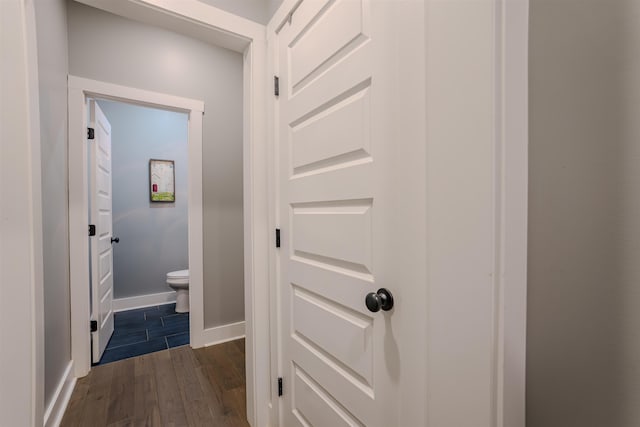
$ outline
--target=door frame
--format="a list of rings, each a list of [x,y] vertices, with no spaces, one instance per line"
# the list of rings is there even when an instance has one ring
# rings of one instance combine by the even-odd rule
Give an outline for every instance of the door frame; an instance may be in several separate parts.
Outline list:
[[[243,173],[245,312],[247,417],[251,425],[258,426],[268,425],[271,405],[269,361],[269,292],[268,261],[271,238],[268,227],[267,152],[265,129],[266,121],[266,76],[265,71],[266,43],[264,26],[195,0],[183,0],[179,2],[169,2],[162,0],[125,0],[118,2],[107,0],[76,0],[82,3],[128,18],[178,32],[243,54]],[[74,210],[73,230],[70,237],[76,241],[71,253],[72,307],[77,296],[73,290],[79,287],[77,278],[82,276],[82,264],[77,261],[83,255],[79,239],[86,240],[86,227],[76,226],[86,212],[79,208],[70,195],[70,222]],[[192,176],[192,167],[202,168],[193,164],[190,150],[189,216],[196,215],[202,222],[202,204],[196,205],[196,187],[202,189],[202,181],[196,182],[198,172]],[[69,128],[70,148],[70,172],[73,164],[79,162],[80,153],[74,153],[70,140],[84,137],[85,126],[78,122],[73,129]],[[204,320],[191,319],[192,347],[200,347],[207,344],[195,328]],[[75,88],[75,107],[69,104],[69,117],[84,117],[79,110],[83,90]],[[193,255],[202,250],[202,244],[197,248],[192,247],[201,236],[191,236],[192,230],[190,225],[190,269],[197,264],[191,264]],[[202,292],[201,279],[193,276],[191,272],[190,292],[194,295]],[[87,320],[78,322],[76,327],[87,330],[81,334],[88,337],[88,309],[82,314]],[[87,375],[87,361],[83,359],[83,367],[76,367],[76,376]],[[164,105],[157,99],[145,102],[157,105]],[[184,110],[198,107],[180,104]],[[201,136],[201,127],[193,130]],[[189,149],[193,146],[190,134]],[[72,332],[72,349],[73,339],[77,334]],[[70,185],[75,182],[70,176]],[[193,125],[190,120],[190,133]],[[72,360],[76,357],[72,351]],[[176,100],[185,98],[172,97]]]
[[[439,161],[455,158],[461,149],[470,148],[481,138],[484,144],[481,174],[488,184],[480,207],[475,206],[476,188],[450,179],[467,173],[466,168],[458,165],[447,171],[433,169],[428,173],[427,234],[440,228],[454,234],[464,219],[434,220],[434,203],[443,209],[466,209],[479,217],[483,215],[489,220],[481,226],[489,231],[467,245],[476,236],[463,236],[452,243],[445,240],[430,245],[427,263],[430,273],[422,304],[430,314],[428,325],[423,325],[427,350],[423,365],[416,373],[426,384],[404,392],[409,406],[417,407],[425,426],[457,425],[456,413],[482,415],[470,422],[485,427],[524,427],[525,422],[528,166],[528,25],[529,0],[491,0],[461,4],[455,0],[425,0],[426,82],[425,98],[427,103],[425,122],[430,166]],[[441,337],[461,340],[462,344],[478,342],[471,316],[459,322],[459,300],[449,289],[453,283],[460,284],[457,295],[472,294],[477,283],[469,283],[460,268],[433,274],[443,256],[464,263],[473,262],[473,257],[487,250],[492,254],[485,261],[472,265],[475,271],[489,272],[484,281],[491,289],[485,300],[470,303],[473,315],[489,319],[484,332],[488,338],[473,349],[490,363],[485,366],[474,365],[473,354],[461,361],[469,369],[460,369],[457,348],[443,348]],[[277,100],[273,97],[267,104],[270,165],[270,226],[277,227],[277,158],[275,152],[277,133]],[[267,75],[277,75],[277,33],[300,4],[300,0],[284,0],[267,26]],[[273,264],[270,272],[272,313],[271,370],[274,374],[280,370],[280,313],[278,307],[278,268]],[[456,398],[449,384],[471,384],[474,391],[481,390],[476,396]],[[450,116],[454,112],[460,115],[444,120],[433,120],[430,112],[443,107]],[[465,194],[468,201],[446,197],[446,193],[456,190]],[[272,411],[272,425],[277,425],[282,401]],[[474,68],[480,54],[485,67],[481,70]],[[435,351],[440,353],[442,363],[433,363]],[[437,412],[444,398],[451,406]],[[451,69],[474,70],[479,73],[450,72]],[[278,254],[271,250],[271,263],[277,263]],[[472,123],[469,131],[463,130],[460,122]],[[447,295],[442,301],[434,301],[436,296]],[[440,303],[446,310],[436,310]]]
[[[190,280],[190,302],[191,306],[190,329],[192,348],[203,346],[204,323],[203,282],[202,163],[202,117],[204,110],[204,102],[87,79],[70,75],[68,79],[69,161],[70,278],[72,355],[76,377],[86,376],[91,368],[91,334],[89,328],[89,287],[85,284],[90,283],[89,264],[89,242],[87,237],[89,200],[88,195],[88,149],[86,135],[89,99],[105,99],[184,113],[188,113],[188,229]]]
[[[35,15],[34,3],[18,0],[0,1],[0,57],[9,59],[0,61],[0,84],[2,92],[0,99],[0,183],[2,229],[0,243],[0,269],[3,277],[0,286],[0,338],[12,344],[4,347],[0,353],[0,376],[3,380],[0,391],[0,412],[3,422],[9,425],[42,425],[44,417],[44,388],[45,366],[43,248],[42,225],[40,126],[39,93]]]

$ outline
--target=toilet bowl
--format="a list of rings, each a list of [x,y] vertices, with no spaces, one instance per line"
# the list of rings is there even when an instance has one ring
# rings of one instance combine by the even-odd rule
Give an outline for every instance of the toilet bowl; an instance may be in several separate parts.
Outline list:
[[[176,306],[175,311],[178,313],[184,313],[189,312],[189,270],[181,270],[167,273],[167,277],[166,282],[170,287],[176,291]]]

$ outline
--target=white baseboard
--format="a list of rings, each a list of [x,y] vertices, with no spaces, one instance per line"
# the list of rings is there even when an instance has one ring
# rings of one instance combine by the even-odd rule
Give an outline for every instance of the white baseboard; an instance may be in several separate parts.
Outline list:
[[[169,291],[167,292],[137,296],[125,298],[113,299],[113,310],[116,312],[164,304],[176,302],[176,291]]]
[[[76,383],[76,378],[74,374],[73,361],[70,361],[49,405],[46,409],[44,416],[44,427],[58,427],[62,420]]]
[[[229,324],[203,330],[203,341],[205,347],[230,341],[242,338],[245,336],[245,321]]]

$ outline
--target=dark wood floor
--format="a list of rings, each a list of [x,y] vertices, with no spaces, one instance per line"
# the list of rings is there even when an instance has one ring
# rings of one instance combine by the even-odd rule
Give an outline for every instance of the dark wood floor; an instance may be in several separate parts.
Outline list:
[[[110,426],[248,426],[246,419],[245,372],[245,360],[244,339],[195,350],[187,346],[175,348],[95,367],[87,377],[78,380],[62,422],[60,426]]]

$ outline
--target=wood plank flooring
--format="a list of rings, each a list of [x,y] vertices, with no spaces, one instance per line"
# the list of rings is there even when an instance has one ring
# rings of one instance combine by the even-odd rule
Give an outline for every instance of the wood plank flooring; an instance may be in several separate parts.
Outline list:
[[[184,346],[132,358],[92,368],[90,375],[78,380],[61,424],[62,427],[73,426],[109,427],[132,426],[195,426],[248,427],[246,419],[245,356],[244,339],[195,350]]]

